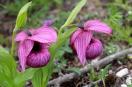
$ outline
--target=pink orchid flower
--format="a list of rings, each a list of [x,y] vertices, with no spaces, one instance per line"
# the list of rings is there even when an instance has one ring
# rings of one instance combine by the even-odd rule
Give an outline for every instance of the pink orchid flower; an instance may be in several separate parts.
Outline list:
[[[18,54],[21,70],[24,71],[26,66],[29,66],[35,68],[45,66],[48,62],[50,58],[50,54],[48,50],[48,48],[52,43],[56,42],[57,38],[57,34],[55,30],[51,27],[49,27],[49,21],[47,22],[41,27],[36,29],[32,29],[27,31],[23,31],[17,34],[15,40],[18,44]]]
[[[80,61],[80,63],[84,65],[85,64],[87,59],[93,59],[100,55],[102,52],[102,48],[103,48],[102,44],[100,40],[94,38],[93,35],[94,32],[98,32],[105,33],[109,35],[113,34],[112,33],[112,29],[109,26],[102,22],[98,20],[90,20],[86,22],[85,22],[83,27],[77,29],[71,36],[70,40],[70,44],[74,52],[76,52],[77,55]]]

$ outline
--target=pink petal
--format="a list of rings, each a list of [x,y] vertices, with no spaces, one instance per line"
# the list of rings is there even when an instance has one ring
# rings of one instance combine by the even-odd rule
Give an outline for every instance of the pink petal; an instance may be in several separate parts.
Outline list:
[[[105,33],[111,35],[112,33],[112,29],[106,24],[98,20],[91,20],[87,21],[84,25],[84,29],[87,30],[92,30],[93,31]]]
[[[90,42],[92,37],[92,33],[87,31],[84,31],[80,33],[76,38],[74,43],[74,47],[78,56],[79,59],[82,65],[83,64],[84,65],[86,61],[86,49],[88,46]]]
[[[24,40],[26,41],[22,41],[19,43],[18,54],[19,60],[22,71],[26,70],[25,69],[26,63],[26,59],[29,54],[31,51],[33,47],[34,42],[30,40]]]
[[[31,67],[36,68],[41,67],[47,64],[50,58],[50,54],[48,50],[49,49],[43,49],[42,51],[38,52],[32,52],[28,55],[26,64]]]
[[[88,47],[87,46],[86,55],[87,59],[93,59],[100,55],[102,52],[103,47],[101,42],[99,40],[94,38],[95,39],[92,39]]]
[[[35,31],[31,37],[28,37],[28,39],[42,43],[51,43],[56,42],[57,38],[57,34],[55,30],[53,28],[47,27],[41,27]]]
[[[71,34],[70,41],[71,46],[74,42],[76,38],[82,31],[82,29],[77,29],[72,35]]]
[[[25,40],[28,36],[26,32],[24,31],[21,32],[16,35],[15,41],[21,41]]]

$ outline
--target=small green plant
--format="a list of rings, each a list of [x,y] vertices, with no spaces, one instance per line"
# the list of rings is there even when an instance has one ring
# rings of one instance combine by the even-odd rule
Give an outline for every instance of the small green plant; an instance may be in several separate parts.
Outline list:
[[[132,45],[132,36],[131,38],[132,33],[131,33],[132,31],[131,27],[132,29],[132,27],[129,22],[132,21],[131,16],[132,18],[131,9],[132,8],[129,4],[128,1],[122,0],[115,0],[114,2],[109,4],[108,7],[108,17],[104,20],[112,27],[113,31],[113,41],[124,41],[126,42],[130,45]]]
[[[95,81],[102,80],[104,87],[106,87],[105,84],[105,79],[107,75],[108,77],[108,71],[111,65],[107,65],[106,67],[100,70],[99,70],[98,74],[92,66],[91,65],[90,72],[88,74],[90,81]],[[96,85],[97,85],[97,84],[96,83]]]
[[[114,43],[107,43],[109,44],[105,46],[105,51],[107,55],[113,54],[113,53],[117,52],[119,48],[118,45],[112,44]]]
[[[33,6],[32,10],[38,12],[36,11],[40,10],[40,7],[44,7],[42,8],[46,10],[45,11],[49,10],[52,5],[53,4],[57,6],[61,6],[63,2],[63,0],[51,0],[53,1],[45,0],[32,0],[33,4],[32,6]],[[18,15],[16,14],[20,9],[21,7],[29,1],[30,0],[13,0],[15,1],[5,3],[5,5],[0,5],[2,6],[12,15]]]
[[[128,87],[132,87],[132,83],[131,85],[127,85]]]
[[[7,36],[5,39],[5,36],[1,34],[0,35],[0,43],[1,45],[9,47],[10,46],[9,42],[9,38]]]
[[[33,4],[32,5],[32,9],[30,9],[29,14],[30,15],[31,13],[31,17],[28,19],[29,23],[28,22],[26,28],[30,26],[35,27],[40,25],[41,23],[42,25],[43,19],[47,18],[47,16],[49,16],[48,12],[52,7],[53,3],[54,5],[54,7],[59,8],[62,6],[63,2],[63,0],[50,0],[52,1],[48,0],[32,0]],[[3,4],[0,4],[0,6],[4,8],[4,10],[8,12],[8,14],[12,16],[13,14],[13,16],[17,16],[17,13],[23,5],[27,3],[29,0],[14,0],[10,2],[6,2],[3,6]],[[67,15],[65,19],[68,17]],[[62,25],[62,22],[61,23]]]
[[[58,55],[57,53],[55,63],[55,67],[54,71],[57,72],[58,71],[59,73],[62,69],[63,70],[67,63],[67,61],[64,57],[64,54],[67,53],[72,53],[72,51],[69,46],[68,44],[69,40],[67,41],[66,42],[63,47],[61,47],[58,51]]]
[[[111,65],[107,65],[105,68],[100,70],[99,74],[99,78],[102,80],[104,87],[106,87],[105,84],[105,78],[108,74],[108,69],[109,69]]]
[[[96,71],[95,70],[93,66],[90,66],[90,72],[88,74],[90,81],[96,81],[100,78],[96,77],[98,76]]]

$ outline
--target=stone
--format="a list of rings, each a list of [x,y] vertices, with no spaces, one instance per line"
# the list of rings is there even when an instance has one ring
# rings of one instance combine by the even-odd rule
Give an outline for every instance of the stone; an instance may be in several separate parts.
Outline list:
[[[116,73],[117,78],[118,77],[122,77],[128,74],[129,72],[130,71],[126,68],[124,68],[120,70]]]

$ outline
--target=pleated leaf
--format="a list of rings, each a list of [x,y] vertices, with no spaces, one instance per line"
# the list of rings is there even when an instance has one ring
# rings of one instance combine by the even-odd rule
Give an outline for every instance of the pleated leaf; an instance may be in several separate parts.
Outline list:
[[[23,6],[20,10],[18,14],[16,22],[16,27],[15,25],[16,29],[18,29],[24,26],[27,20],[27,11],[29,7],[30,7],[32,2],[29,2]]]

